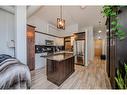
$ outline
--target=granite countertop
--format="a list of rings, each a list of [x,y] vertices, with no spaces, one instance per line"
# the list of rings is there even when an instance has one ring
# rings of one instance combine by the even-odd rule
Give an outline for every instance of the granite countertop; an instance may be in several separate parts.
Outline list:
[[[56,55],[57,54],[66,53],[73,54],[73,52],[65,51],[58,51],[60,52],[55,52],[47,55],[43,55],[39,56],[42,57],[46,58],[50,56]]]
[[[63,52],[65,53],[60,53],[54,54],[50,56],[47,57],[47,59],[57,61],[61,61],[65,60],[74,56],[74,54],[72,53]]]

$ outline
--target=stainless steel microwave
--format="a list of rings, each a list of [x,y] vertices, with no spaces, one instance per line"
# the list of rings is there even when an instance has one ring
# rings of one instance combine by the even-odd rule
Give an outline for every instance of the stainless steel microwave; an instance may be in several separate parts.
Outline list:
[[[45,40],[45,45],[52,46],[54,45],[54,41],[52,40]]]

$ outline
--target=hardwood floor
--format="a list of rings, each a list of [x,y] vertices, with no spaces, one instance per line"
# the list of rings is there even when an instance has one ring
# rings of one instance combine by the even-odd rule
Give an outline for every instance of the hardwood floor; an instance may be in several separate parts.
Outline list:
[[[96,60],[92,63],[90,63],[88,67],[81,66],[79,65],[75,65],[75,72],[66,80],[59,87],[52,83],[48,81],[46,76],[46,72],[45,68],[44,68],[37,70],[31,72],[32,80],[32,85],[31,89],[111,89],[111,85],[110,84],[109,79],[106,72],[106,62],[101,60],[97,58],[94,59]]]

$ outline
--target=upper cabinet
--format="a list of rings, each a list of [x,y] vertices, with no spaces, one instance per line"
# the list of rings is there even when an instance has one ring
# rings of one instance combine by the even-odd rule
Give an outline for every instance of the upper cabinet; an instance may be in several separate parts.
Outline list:
[[[73,46],[75,38],[73,37],[75,36],[71,36],[71,46]]]
[[[71,40],[71,36],[67,36],[69,37],[65,37],[64,40],[65,51],[72,51]]]
[[[85,40],[85,32],[81,32],[77,33],[74,33],[74,36],[75,40]]]
[[[64,38],[56,38],[54,42],[55,44],[53,45],[60,46],[64,46]]]
[[[39,33],[36,33],[35,31],[35,44],[38,45],[45,45],[45,42],[46,36]]]
[[[68,51],[73,51],[73,45],[75,40],[85,40],[85,32],[78,32],[80,33],[74,33],[72,36],[68,36],[64,38],[64,42],[65,50]]]

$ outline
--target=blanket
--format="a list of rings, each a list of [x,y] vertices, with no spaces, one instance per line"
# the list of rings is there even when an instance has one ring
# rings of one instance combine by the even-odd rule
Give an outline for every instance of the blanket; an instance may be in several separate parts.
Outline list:
[[[24,83],[25,83],[23,88],[30,88],[31,82],[31,78],[29,69],[27,65],[23,64],[18,60],[15,58],[8,56],[9,57],[4,57],[4,58],[0,60],[0,89],[6,89],[15,88],[15,87],[19,89],[21,88],[23,82]]]

